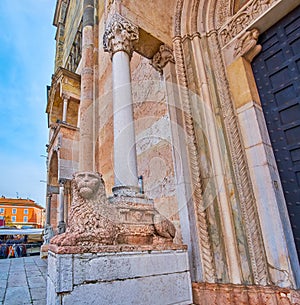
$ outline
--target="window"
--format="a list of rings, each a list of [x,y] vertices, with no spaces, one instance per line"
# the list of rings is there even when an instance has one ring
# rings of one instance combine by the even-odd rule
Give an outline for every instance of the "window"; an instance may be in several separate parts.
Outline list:
[[[28,209],[24,209],[24,214],[28,214]]]
[[[28,222],[28,216],[24,216],[23,218],[23,222]]]
[[[4,214],[5,209],[4,208],[0,208],[0,214]]]
[[[12,216],[12,222],[16,222],[16,216]]]
[[[16,208],[13,208],[12,210],[12,214],[16,214]]]

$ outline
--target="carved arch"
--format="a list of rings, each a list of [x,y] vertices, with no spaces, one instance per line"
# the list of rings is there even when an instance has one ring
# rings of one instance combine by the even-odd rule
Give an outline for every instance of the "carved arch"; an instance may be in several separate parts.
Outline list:
[[[214,72],[215,82],[211,84],[212,90],[216,91],[219,98],[219,105],[223,118],[224,127],[233,168],[234,179],[237,186],[237,195],[239,199],[251,264],[254,283],[264,285],[268,283],[267,266],[258,214],[255,202],[255,198],[248,168],[247,160],[243,146],[243,142],[239,126],[232,101],[221,49],[221,42],[218,33],[219,28],[226,25],[227,20],[232,18],[234,0],[229,1],[227,0],[196,0],[190,1],[178,0],[176,8],[175,21],[175,29],[174,48],[177,71],[180,86],[184,87],[183,91],[186,91],[182,100],[186,114],[190,113],[190,103],[188,95],[188,79],[185,67],[186,63],[183,51],[182,38],[187,37],[193,38],[196,33],[205,38],[208,44],[209,52],[214,59],[210,63],[211,67]],[[194,144],[189,147],[189,156],[193,167],[191,176],[196,178],[192,181],[194,192],[194,201],[196,205],[201,204],[202,198],[202,184],[200,173],[199,163],[194,157],[194,153],[197,152],[195,132],[192,119],[188,117],[186,123],[187,134],[191,137]],[[205,211],[198,215],[198,226],[202,226],[200,230],[200,242],[202,250],[202,264],[204,264],[204,273],[211,274],[207,278],[211,280],[215,271],[212,262],[212,251],[209,243],[208,222],[206,213]],[[220,9],[225,10],[223,19],[217,18]],[[257,0],[251,0],[250,4]],[[200,193],[199,197],[196,192]]]
[[[225,23],[227,19],[233,15],[234,11],[234,4],[235,0],[192,0],[194,1],[177,0],[176,8],[175,13],[174,32],[174,36],[183,36],[195,33],[196,32],[205,32],[207,33],[211,31],[219,28]]]

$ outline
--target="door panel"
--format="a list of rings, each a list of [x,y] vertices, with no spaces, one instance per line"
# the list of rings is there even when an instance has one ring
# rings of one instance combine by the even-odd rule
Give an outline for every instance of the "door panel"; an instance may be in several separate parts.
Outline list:
[[[262,45],[262,51],[253,61],[252,66],[258,89],[267,125],[283,188],[289,214],[298,254],[300,258],[300,5],[294,11],[289,14],[271,28],[261,35],[258,43]]]

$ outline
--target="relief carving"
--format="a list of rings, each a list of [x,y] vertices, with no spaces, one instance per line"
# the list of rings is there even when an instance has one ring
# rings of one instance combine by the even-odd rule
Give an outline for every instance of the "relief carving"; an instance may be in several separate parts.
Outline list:
[[[81,23],[77,32],[73,43],[67,60],[66,67],[69,70],[73,72],[75,72],[80,62],[82,55],[82,23]]]
[[[173,223],[155,210],[153,205],[149,204],[142,204],[124,201],[122,202],[109,203],[105,192],[104,181],[99,173],[89,172],[80,172],[75,174],[72,183],[73,198],[70,211],[68,226],[65,233],[56,236],[51,239],[51,243],[60,246],[80,246],[91,247],[95,246],[124,244],[133,245],[163,245],[168,242],[172,243],[176,231]]]
[[[258,214],[255,203],[255,199],[249,173],[245,154],[240,134],[239,126],[237,121],[230,95],[229,85],[226,77],[224,64],[222,60],[221,49],[218,37],[216,32],[212,32],[208,37],[209,45],[214,55],[215,60],[212,61],[212,66],[215,72],[217,88],[220,98],[220,104],[229,145],[233,166],[234,176],[235,176],[242,214],[245,225],[245,229],[254,279],[255,284],[266,285],[268,282],[267,263],[263,245],[261,230],[259,222]]]
[[[47,244],[49,244],[51,239],[54,235],[54,233],[51,225],[47,224],[44,229],[43,234],[44,245]]]
[[[169,47],[168,46],[163,44],[163,45],[160,46],[159,50],[153,57],[150,63],[155,69],[161,73],[163,72],[163,69],[169,61],[173,63],[175,63],[173,54],[173,50]]]
[[[133,51],[134,42],[138,40],[139,34],[138,27],[134,25],[119,14],[114,14],[108,24],[103,37],[103,41],[104,51],[109,52],[113,55],[115,53],[119,51],[125,51],[131,58]]]
[[[215,281],[215,268],[213,260],[212,246],[209,233],[207,214],[206,210],[203,207],[203,196],[202,198],[203,188],[200,173],[198,154],[197,148],[195,144],[196,140],[192,114],[191,110],[187,79],[184,60],[181,37],[176,36],[173,41],[174,51],[176,66],[176,71],[178,76],[178,80],[181,90],[186,136],[187,134],[188,151],[191,167],[191,176],[193,192],[193,201],[195,206],[197,221],[196,221],[199,238],[199,247],[201,250],[201,258],[203,270],[203,279],[207,282],[211,283]]]
[[[250,31],[246,31],[242,37],[238,40],[234,49],[234,55],[235,57],[242,56],[250,62],[251,62],[256,55],[261,51],[262,47],[261,45],[257,45],[257,41],[259,36],[259,32],[257,29],[253,29]]]
[[[236,36],[246,28],[257,18],[264,12],[268,9],[275,3],[280,0],[251,0],[245,7],[239,11],[234,15],[232,19],[220,29],[219,34],[221,39],[222,47],[228,43]]]
[[[107,0],[106,9],[107,7],[107,12],[109,12],[114,2],[114,0]]]
[[[224,24],[231,14],[230,6],[230,2],[226,0],[218,0],[216,6],[216,11],[215,18],[216,28],[218,28]]]

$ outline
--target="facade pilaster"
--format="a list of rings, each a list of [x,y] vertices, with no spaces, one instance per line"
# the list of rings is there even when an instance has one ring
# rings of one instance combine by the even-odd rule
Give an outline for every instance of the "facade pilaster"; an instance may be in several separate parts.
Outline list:
[[[93,97],[94,93],[93,86],[94,71],[93,66],[94,38],[94,0],[84,0],[83,7],[83,19],[82,42],[82,61],[81,84],[80,121],[79,119],[80,131],[79,154],[79,170],[82,171],[88,170],[92,172],[93,168],[94,159],[93,138],[93,128],[94,124],[93,115]]]

